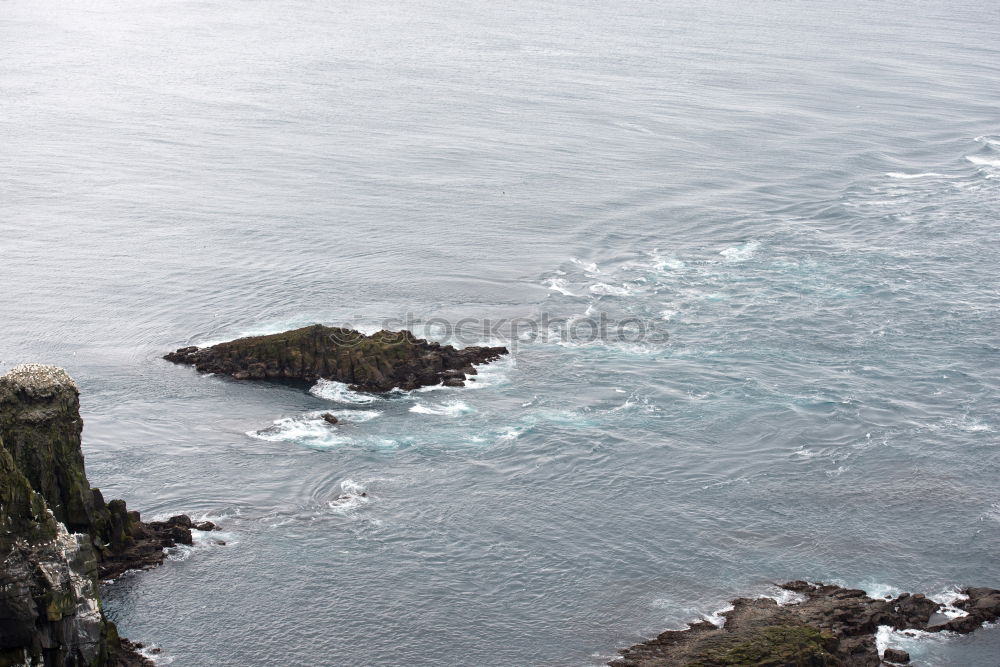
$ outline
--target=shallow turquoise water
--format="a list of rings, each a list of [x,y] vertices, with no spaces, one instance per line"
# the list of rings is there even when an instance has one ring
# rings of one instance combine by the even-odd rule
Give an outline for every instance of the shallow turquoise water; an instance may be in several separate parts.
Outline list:
[[[307,3],[101,2],[72,6],[14,1],[0,11],[0,187],[1,371],[25,360],[64,365],[82,385],[86,452],[91,481],[152,517],[185,511],[223,523],[226,543],[179,551],[167,566],[111,585],[107,607],[127,636],[163,647],[162,665],[593,665],[640,638],[713,612],[735,595],[765,593],[771,581],[805,577],[865,588],[943,593],[965,583],[1000,587],[1000,451],[1000,242],[1000,64],[998,7],[991,3],[725,3],[515,3],[312,5]],[[485,370],[475,387],[363,398],[327,386],[308,391],[204,377],[158,359],[169,349],[318,322],[368,327],[409,314],[422,335],[432,318],[638,318],[655,336],[639,342],[518,341],[512,358]],[[1000,635],[995,628],[967,638],[915,641],[906,647],[923,665],[997,666]],[[317,420],[328,409],[346,420],[334,430]],[[368,500],[337,500],[364,488]]]

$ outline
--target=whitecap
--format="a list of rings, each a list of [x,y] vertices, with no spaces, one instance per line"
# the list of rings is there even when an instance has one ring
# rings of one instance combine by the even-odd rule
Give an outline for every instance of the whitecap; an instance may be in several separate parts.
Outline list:
[[[347,384],[331,380],[321,379],[310,389],[310,393],[320,398],[336,402],[352,404],[369,404],[379,400],[379,397],[369,394],[354,391],[349,389]]]
[[[455,400],[435,406],[431,406],[420,403],[418,403],[410,408],[410,412],[427,415],[432,415],[454,417],[464,414],[475,412],[475,410],[464,402],[459,400]]]
[[[727,261],[734,262],[740,262],[748,260],[752,258],[761,245],[759,241],[749,241],[742,246],[736,247],[731,247],[721,251],[719,254],[723,256]]]
[[[665,309],[660,312],[660,318],[665,321],[670,321],[674,316],[678,314],[678,310]]]

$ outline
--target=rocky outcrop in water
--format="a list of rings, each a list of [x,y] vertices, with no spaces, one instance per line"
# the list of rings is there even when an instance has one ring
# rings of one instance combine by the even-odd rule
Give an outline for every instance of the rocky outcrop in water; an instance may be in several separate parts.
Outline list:
[[[272,335],[243,338],[205,348],[185,347],[163,357],[171,362],[194,365],[199,372],[224,374],[239,379],[293,379],[314,382],[320,378],[344,382],[357,391],[384,392],[397,388],[406,390],[443,383],[450,386],[462,386],[467,377],[476,373],[473,365],[491,362],[508,353],[506,347],[469,347],[461,349],[417,338],[407,331],[380,331],[369,336],[350,329],[316,325]]]
[[[904,594],[894,599],[870,598],[864,591],[798,581],[784,584],[781,588],[801,594],[804,599],[796,604],[779,605],[770,598],[740,598],[733,601],[733,610],[721,614],[726,620],[722,628],[706,621],[695,623],[685,630],[667,631],[653,639],[621,651],[622,657],[608,663],[615,667],[717,667],[747,665],[830,667],[877,667],[883,663],[876,646],[875,635],[881,625],[903,630],[972,632],[984,623],[1000,620],[1000,589],[970,588],[963,591],[967,598],[954,604],[968,615],[952,618],[943,613],[943,606],[920,594]],[[909,660],[904,651],[887,652],[886,659]]]
[[[84,466],[80,437],[82,428],[77,385],[63,370],[49,366],[21,365],[0,378],[0,630],[0,667],[35,665],[66,667],[125,667],[153,665],[126,640],[119,638],[114,624],[105,619],[100,607],[98,579],[163,562],[163,548],[181,542],[190,544],[192,523],[187,517],[176,517],[167,522],[145,523],[120,500],[105,503],[99,490],[90,488]]]

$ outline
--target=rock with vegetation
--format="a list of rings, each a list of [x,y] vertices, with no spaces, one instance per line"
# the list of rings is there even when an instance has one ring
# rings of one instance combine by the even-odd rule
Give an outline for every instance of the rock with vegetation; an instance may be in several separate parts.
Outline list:
[[[145,523],[119,499],[106,504],[99,490],[91,488],[86,475],[80,437],[79,388],[63,370],[51,366],[20,365],[0,378],[0,630],[0,667],[39,665],[62,667],[129,667],[153,664],[137,652],[133,644],[118,637],[116,627],[102,615],[98,589],[98,579],[161,563],[165,546],[192,541],[191,528],[212,528],[211,524],[195,524],[182,515],[165,522]]]
[[[667,631],[648,641],[621,651],[623,656],[609,663],[615,667],[721,667],[744,666],[798,667],[877,667],[883,663],[874,639],[880,625],[902,630],[971,632],[985,623],[1000,620],[1000,591],[987,588],[970,588],[963,591],[965,599],[954,605],[968,615],[952,618],[943,613],[943,606],[919,594],[904,594],[894,599],[872,599],[864,591],[797,581],[785,584],[781,588],[801,594],[800,602],[782,605],[769,598],[741,598],[732,602],[733,609],[723,613],[724,624],[720,627],[706,621],[695,623],[685,630]],[[905,652],[887,651],[885,657],[899,659]]]
[[[71,534],[64,524],[58,521],[40,493],[36,492],[14,461],[0,435],[0,630],[0,667],[39,665],[58,667],[152,667],[153,663],[138,653],[130,643],[118,637],[116,626],[104,617],[100,604],[97,575],[98,561],[88,534]]]
[[[344,382],[356,391],[386,392],[396,388],[407,390],[443,383],[459,387],[467,375],[476,373],[473,365],[491,362],[508,353],[506,347],[468,347],[461,349],[417,338],[408,331],[393,332],[384,330],[368,336],[355,330],[317,325],[271,335],[243,338],[203,348],[185,347],[163,357],[171,362],[194,365],[197,371],[227,375],[239,379],[291,379],[314,382],[320,378]]]

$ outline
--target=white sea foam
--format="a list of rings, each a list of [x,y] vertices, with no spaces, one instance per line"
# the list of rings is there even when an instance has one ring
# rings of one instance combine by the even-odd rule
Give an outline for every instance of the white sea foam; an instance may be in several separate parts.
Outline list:
[[[156,665],[169,665],[173,663],[176,657],[174,656],[162,653],[159,646],[155,644],[149,644],[138,650],[141,655],[152,662]]]
[[[524,427],[510,427],[500,432],[496,439],[497,442],[510,442],[515,440],[521,436],[525,432],[526,428]]]
[[[761,243],[757,241],[750,241],[741,246],[732,247],[722,250],[719,254],[725,258],[728,262],[740,262],[748,260],[752,258],[760,247]]]
[[[310,389],[310,393],[320,398],[331,401],[349,404],[369,404],[381,399],[375,395],[354,391],[349,389],[347,384],[340,382],[325,379],[321,379]]]
[[[657,272],[662,272],[668,269],[674,271],[685,268],[686,265],[683,261],[671,256],[665,256],[660,253],[659,249],[655,249],[648,254],[651,260],[650,264],[627,264],[622,268],[635,268],[650,269]]]
[[[315,419],[303,419],[299,417],[289,417],[275,420],[271,426],[255,431],[248,431],[247,435],[254,438],[271,442],[295,442],[314,448],[325,449],[351,442],[350,438],[340,433],[338,429],[333,428],[323,420]]]
[[[896,598],[905,591],[897,587],[891,585],[878,582],[869,582],[858,586],[867,593],[872,598],[884,599],[888,597]],[[836,581],[837,585],[848,587],[848,584],[842,581]]]
[[[232,531],[220,530],[206,531],[192,530],[193,547],[210,548],[219,548],[225,546],[233,546],[239,543],[238,535]]]
[[[601,273],[596,263],[590,262],[585,262],[573,256],[570,260],[574,263],[580,266],[585,272],[594,274]]]
[[[779,587],[775,587],[769,591],[758,595],[758,598],[762,598],[773,599],[780,606],[784,606],[798,604],[804,602],[808,597],[800,592],[784,589]]]
[[[946,631],[938,632],[929,632],[911,629],[905,630],[897,630],[889,626],[884,625],[879,627],[876,633],[876,647],[880,657],[887,648],[896,648],[904,650],[911,654],[911,657],[917,658],[914,663],[924,664],[920,659],[920,654],[923,650],[922,646],[937,644],[944,644],[959,635],[955,633]]]
[[[632,293],[632,289],[626,285],[616,286],[601,282],[593,284],[589,287],[589,291],[593,294],[601,296],[627,296]]]
[[[678,310],[665,309],[660,312],[660,316],[662,320],[666,321],[670,321],[674,316],[678,314]]]
[[[1000,159],[994,158],[986,158],[973,155],[971,156],[965,156],[966,160],[976,165],[994,167],[1000,167]]]
[[[907,180],[933,177],[944,178],[950,178],[942,174],[934,172],[913,173],[895,172],[887,172],[886,175],[895,179]]]
[[[722,615],[735,609],[734,605],[729,605],[710,614],[702,614],[702,618],[719,628],[724,627],[726,620],[725,616]]]
[[[464,414],[475,412],[475,410],[463,401],[457,400],[437,405],[427,405],[422,403],[418,403],[411,407],[409,411],[418,414],[454,417]]]
[[[962,594],[956,586],[952,588],[933,595],[928,595],[928,598],[942,605],[941,613],[951,619],[968,616],[968,612],[956,607],[955,604],[960,601],[969,600],[968,595]]]
[[[322,419],[324,414],[333,414],[339,421],[355,423],[362,423],[370,421],[378,417],[384,413],[378,410],[320,410],[303,414],[304,419],[321,421],[325,426],[329,427],[330,425]]]
[[[563,278],[548,278],[542,282],[551,290],[568,296],[578,296],[569,290],[567,280]]]
[[[982,135],[975,138],[975,141],[979,142],[991,147],[1000,148],[1000,137]]]
[[[344,514],[349,513],[366,505],[372,500],[367,493],[367,489],[365,485],[352,479],[346,479],[341,482],[341,493],[336,499],[332,500],[327,503],[328,507],[334,512]]]

